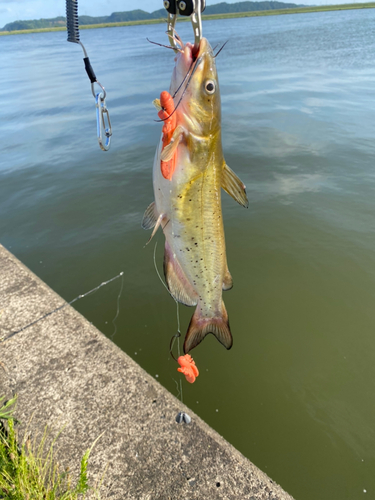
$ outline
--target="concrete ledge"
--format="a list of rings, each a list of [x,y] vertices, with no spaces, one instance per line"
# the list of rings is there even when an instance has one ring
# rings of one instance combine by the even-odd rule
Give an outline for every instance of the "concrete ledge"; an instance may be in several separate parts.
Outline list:
[[[18,407],[16,415],[23,423],[30,422],[27,430],[33,434],[42,432],[47,423],[54,436],[65,424],[64,430],[57,442],[56,451],[60,463],[71,468],[74,473],[84,452],[103,431],[90,459],[89,474],[91,482],[98,481],[108,463],[101,497],[116,500],[218,499],[233,500],[245,499],[292,500],[290,496],[173,396],[69,305],[0,344],[0,395],[18,393]],[[17,330],[65,302],[4,248],[0,244],[0,338]],[[177,424],[174,417],[184,408],[193,419],[190,425]]]

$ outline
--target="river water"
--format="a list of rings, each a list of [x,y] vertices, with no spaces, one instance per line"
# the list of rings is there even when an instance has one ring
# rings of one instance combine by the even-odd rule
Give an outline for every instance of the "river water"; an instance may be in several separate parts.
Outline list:
[[[183,381],[183,401],[298,500],[350,500],[375,497],[375,70],[375,9],[360,10],[204,22],[204,33],[213,45],[230,40],[217,59],[222,98],[224,151],[227,163],[246,182],[250,205],[247,211],[223,194],[223,206],[229,267],[234,279],[234,288],[224,296],[234,339],[233,349],[228,352],[210,335],[193,353],[201,374],[194,386]],[[94,102],[83,66],[81,47],[67,43],[65,32],[0,37],[2,89],[0,132],[0,242],[68,301],[123,271],[124,279],[115,334],[113,325],[121,283],[120,278],[74,306],[176,396],[179,377],[168,352],[170,338],[177,329],[176,306],[159,281],[153,263],[154,244],[144,247],[149,235],[139,227],[144,210],[153,199],[151,173],[154,152],[161,128],[151,101],[168,87],[173,64],[173,52],[147,43],[146,37],[167,44],[163,24],[82,31],[81,36],[99,80],[106,86],[113,129],[112,149],[105,154],[97,146]],[[181,333],[186,331],[193,310],[180,307]],[[184,22],[177,29],[184,40],[192,38],[191,26]],[[163,238],[159,233],[156,260],[161,270]]]

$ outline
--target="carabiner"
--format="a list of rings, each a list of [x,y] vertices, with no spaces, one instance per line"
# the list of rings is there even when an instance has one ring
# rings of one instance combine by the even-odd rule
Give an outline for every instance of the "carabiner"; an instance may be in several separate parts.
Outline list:
[[[108,151],[110,144],[110,138],[112,134],[111,125],[108,111],[105,104],[106,92],[104,88],[97,79],[84,46],[80,40],[78,9],[78,0],[66,0],[66,13],[68,37],[68,42],[72,42],[81,45],[84,55],[84,60],[85,69],[91,83],[92,94],[96,101],[97,115],[97,130],[99,145],[103,151]],[[102,91],[97,94],[95,92],[94,86],[95,82],[99,85]],[[106,142],[103,144],[102,130],[105,129]],[[105,127],[105,122],[104,115],[107,114],[108,128]]]
[[[103,151],[108,151],[110,146],[110,142],[112,134],[111,124],[109,115],[108,110],[105,103],[105,96],[102,92],[98,92],[95,97],[96,103],[97,127],[97,132],[98,140],[100,147]],[[108,127],[106,127],[105,120],[105,114],[107,117]],[[103,129],[104,131],[105,139],[105,143],[103,143]]]

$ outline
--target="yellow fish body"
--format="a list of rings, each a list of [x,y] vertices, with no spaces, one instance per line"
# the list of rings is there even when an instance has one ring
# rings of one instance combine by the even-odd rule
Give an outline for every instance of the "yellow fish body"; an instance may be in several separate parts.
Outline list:
[[[193,57],[191,44],[186,44],[177,56],[169,93],[174,96],[176,126],[169,144],[164,147],[161,140],[156,152],[153,171],[155,201],[146,210],[142,225],[146,229],[154,228],[154,233],[161,224],[166,239],[164,262],[164,271],[169,291],[176,300],[188,306],[197,306],[185,337],[184,352],[188,352],[201,342],[208,333],[213,333],[228,350],[233,344],[227,313],[222,297],[222,291],[232,288],[232,279],[227,266],[221,203],[221,187],[246,208],[248,203],[244,184],[225,163],[222,150],[221,129],[221,110],[219,86],[214,55],[208,41],[202,38],[197,56]],[[176,165],[171,180],[164,177],[161,168],[161,161],[170,161],[173,157]]]

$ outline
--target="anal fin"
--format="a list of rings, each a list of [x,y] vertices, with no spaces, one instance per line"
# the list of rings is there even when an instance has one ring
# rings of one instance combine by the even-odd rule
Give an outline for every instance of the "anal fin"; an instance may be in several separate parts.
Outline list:
[[[246,187],[239,177],[234,173],[232,169],[226,164],[224,164],[222,182],[222,188],[236,201],[241,205],[246,208],[248,208],[248,201],[246,193]]]
[[[188,306],[193,306],[197,305],[198,295],[188,280],[177,259],[174,255],[167,241],[165,245],[164,264],[164,272],[168,288],[172,296],[179,302]]]

